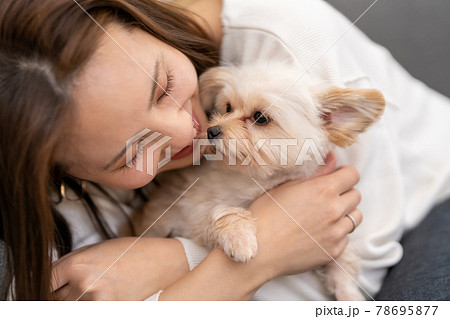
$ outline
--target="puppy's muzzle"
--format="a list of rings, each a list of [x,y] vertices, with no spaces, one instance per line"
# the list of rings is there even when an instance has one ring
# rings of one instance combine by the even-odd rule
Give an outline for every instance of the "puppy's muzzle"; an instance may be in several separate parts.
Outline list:
[[[220,127],[218,126],[211,126],[213,127],[209,127],[207,130],[208,139],[211,140],[219,138],[222,134],[222,131]]]

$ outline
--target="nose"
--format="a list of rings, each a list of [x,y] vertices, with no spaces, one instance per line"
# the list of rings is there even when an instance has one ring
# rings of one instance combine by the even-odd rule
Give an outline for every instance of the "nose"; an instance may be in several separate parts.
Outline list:
[[[217,138],[222,135],[222,132],[219,126],[212,126],[207,129],[208,139],[211,140]]]

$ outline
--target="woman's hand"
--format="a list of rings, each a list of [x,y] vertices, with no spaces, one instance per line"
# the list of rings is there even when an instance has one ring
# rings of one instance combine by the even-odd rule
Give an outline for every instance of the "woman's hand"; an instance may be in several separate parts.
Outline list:
[[[163,289],[189,271],[183,247],[178,240],[162,238],[141,238],[130,248],[136,238],[132,237],[123,237],[102,242],[97,244],[84,247],[64,256],[55,262],[53,266],[52,287],[58,300],[143,300],[149,297],[161,289]]]
[[[250,206],[253,216],[257,218],[258,244],[259,250],[253,262],[261,264],[264,269],[268,271],[268,279],[281,275],[300,273],[330,262],[342,253],[348,242],[348,234],[353,230],[353,224],[350,218],[345,218],[345,214],[350,214],[359,226],[362,220],[362,213],[356,208],[361,199],[360,192],[353,188],[359,180],[359,173],[352,167],[343,167],[332,173],[336,164],[336,158],[331,152],[326,160],[327,165],[321,169],[318,175],[322,175],[304,182],[290,181],[270,191],[258,199]]]

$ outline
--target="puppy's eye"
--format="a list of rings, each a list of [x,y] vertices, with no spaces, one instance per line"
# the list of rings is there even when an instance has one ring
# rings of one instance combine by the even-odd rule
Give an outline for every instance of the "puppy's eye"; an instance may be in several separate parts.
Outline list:
[[[228,103],[227,103],[226,107],[227,105],[226,112],[229,113],[233,110],[231,109],[231,105],[232,104]]]
[[[270,122],[269,118],[265,117],[262,113],[258,111],[258,112],[255,113],[253,117],[256,124],[261,125],[265,125]]]

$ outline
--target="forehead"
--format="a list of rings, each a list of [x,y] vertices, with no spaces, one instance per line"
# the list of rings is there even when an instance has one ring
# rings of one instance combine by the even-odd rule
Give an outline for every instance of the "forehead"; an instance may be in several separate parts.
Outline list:
[[[113,75],[124,71],[128,73],[139,71],[144,74],[148,71],[148,68],[151,61],[155,61],[155,56],[165,47],[163,43],[146,32],[137,28],[126,28],[116,23],[112,23],[105,28],[106,32],[103,35],[96,50],[86,66],[80,76],[84,80],[90,80],[94,81],[100,78],[103,82],[109,75]]]
[[[152,40],[148,34],[140,30],[131,32],[123,28],[114,25],[106,30],[114,39],[113,41],[107,34],[103,37],[102,42],[78,78],[73,93],[74,100],[79,110],[80,124],[84,123],[98,113],[106,116],[106,111],[115,113],[128,110],[137,103],[141,103],[142,92],[147,92],[150,80],[147,73],[151,71],[156,61],[158,52],[156,46],[149,45],[147,42]]]

